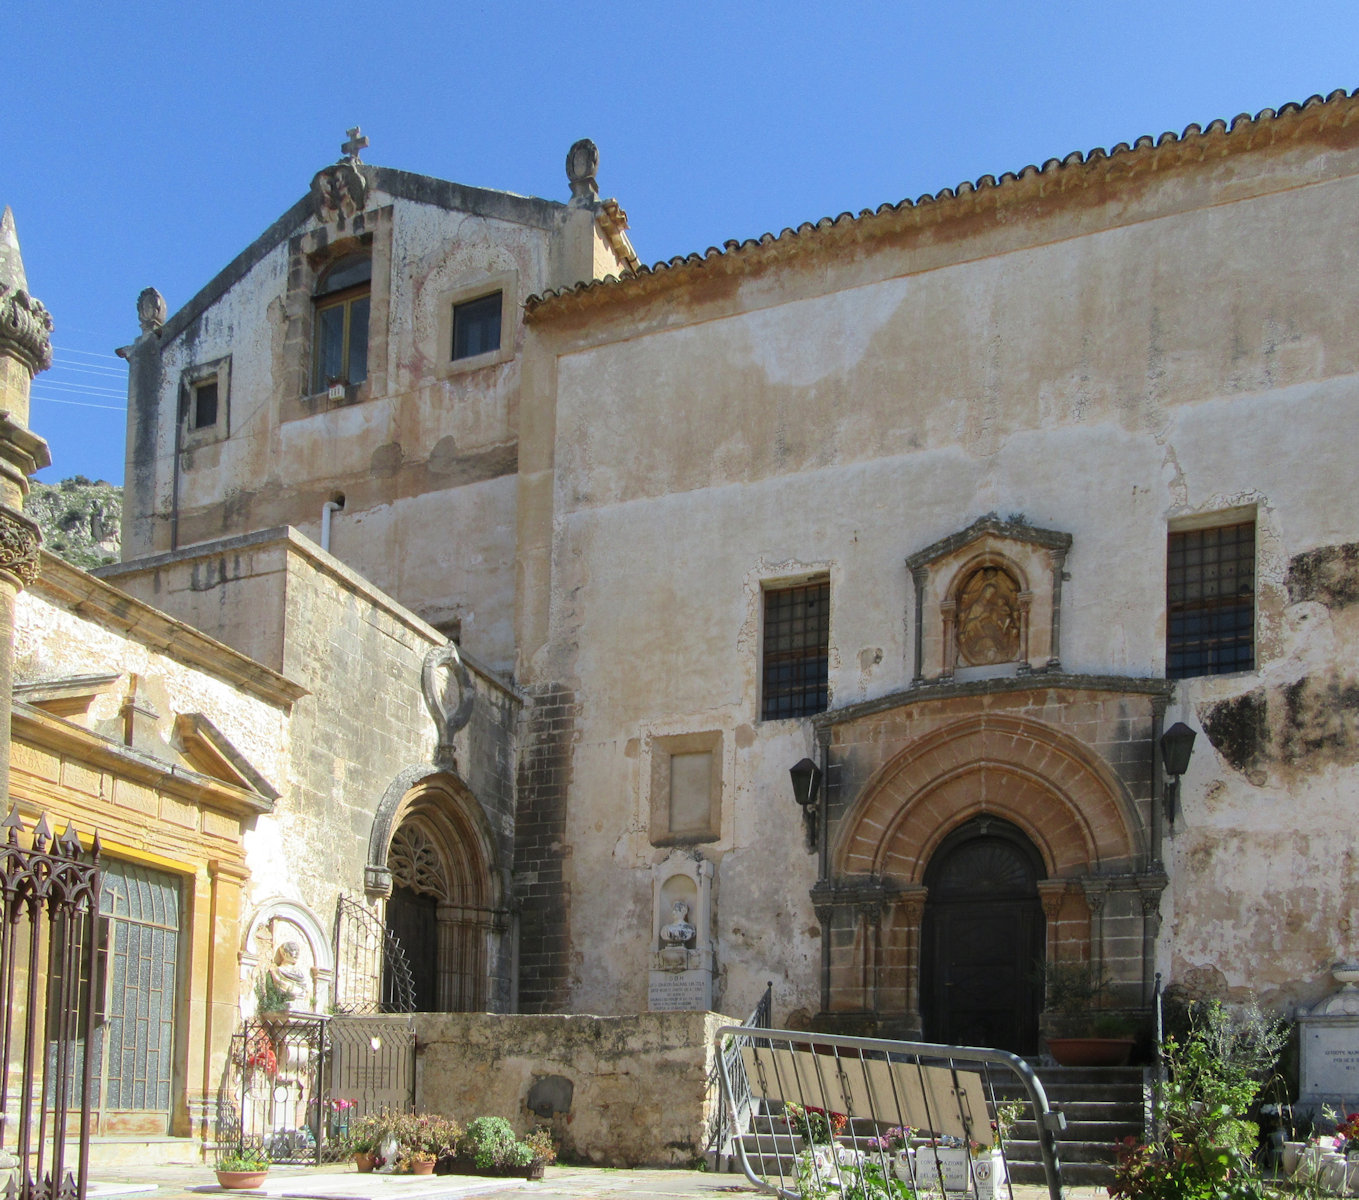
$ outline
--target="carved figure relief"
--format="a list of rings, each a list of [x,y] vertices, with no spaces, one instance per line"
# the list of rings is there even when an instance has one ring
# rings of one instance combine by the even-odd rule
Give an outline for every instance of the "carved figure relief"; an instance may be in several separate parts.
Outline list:
[[[1008,572],[998,566],[984,566],[972,573],[959,591],[957,605],[957,637],[960,657],[969,666],[982,666],[1010,662],[1018,657],[1021,641],[1021,620],[1018,584]]]
[[[367,186],[356,159],[347,159],[323,169],[314,176],[311,185],[313,210],[318,220],[328,223],[335,222],[343,229],[346,219],[350,220],[363,210],[366,199]]]

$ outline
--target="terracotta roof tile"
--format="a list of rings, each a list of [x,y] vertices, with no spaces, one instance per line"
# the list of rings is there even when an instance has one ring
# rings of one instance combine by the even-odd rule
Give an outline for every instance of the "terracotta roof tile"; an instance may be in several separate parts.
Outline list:
[[[1026,165],[1017,172],[1004,172],[998,179],[990,174],[930,194],[861,210],[857,215],[849,212],[784,229],[777,235],[767,232],[758,238],[725,241],[720,248],[711,246],[701,254],[678,255],[661,262],[582,282],[565,289],[550,289],[528,298],[524,306],[527,315],[566,298],[625,287],[632,282],[692,267],[701,267],[708,261],[744,254],[773,245],[826,234],[831,229],[957,202],[963,198],[1001,191],[1035,178],[1059,175],[1098,163],[1109,163],[1164,147],[1188,143],[1191,147],[1200,141],[1224,135],[1230,138],[1306,111],[1359,98],[1359,88],[1352,93],[1340,88],[1325,96],[1314,95],[1300,103],[1288,102],[1276,110],[1267,107],[1252,117],[1249,113],[1240,113],[1229,122],[1217,118],[1204,127],[1192,122],[1179,134],[1167,130],[1155,138],[1144,134],[1131,144],[1121,141],[1108,150],[1098,146],[1086,152],[1074,151],[1061,159],[1049,158],[1040,166]]]

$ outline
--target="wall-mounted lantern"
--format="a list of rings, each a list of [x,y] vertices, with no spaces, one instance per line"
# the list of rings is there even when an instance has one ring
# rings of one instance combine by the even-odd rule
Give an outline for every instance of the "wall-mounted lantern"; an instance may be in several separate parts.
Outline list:
[[[809,758],[803,758],[790,771],[795,799],[802,811],[807,852],[814,852],[817,847],[817,822],[819,791],[822,773],[819,767]]]
[[[1187,771],[1196,736],[1195,731],[1182,722],[1177,722],[1162,734],[1160,746],[1166,779],[1164,794],[1164,810],[1168,826],[1173,828],[1178,801],[1180,777]]]

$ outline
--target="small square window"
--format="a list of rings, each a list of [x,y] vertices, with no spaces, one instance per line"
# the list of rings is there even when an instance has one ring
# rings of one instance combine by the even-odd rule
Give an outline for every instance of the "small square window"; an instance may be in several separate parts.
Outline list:
[[[1254,668],[1255,572],[1255,521],[1247,521],[1228,525],[1170,532],[1168,538],[1167,583],[1167,677],[1173,679],[1246,671]]]
[[[475,299],[453,305],[452,360],[474,357],[499,350],[501,342],[502,302],[503,292],[497,292]]]
[[[191,428],[197,430],[211,427],[216,424],[218,412],[218,383],[215,377],[197,384],[193,388],[193,402],[191,416]]]
[[[761,717],[766,720],[800,717],[825,711],[828,701],[829,580],[821,580],[804,584],[766,589],[764,595],[764,622]]]

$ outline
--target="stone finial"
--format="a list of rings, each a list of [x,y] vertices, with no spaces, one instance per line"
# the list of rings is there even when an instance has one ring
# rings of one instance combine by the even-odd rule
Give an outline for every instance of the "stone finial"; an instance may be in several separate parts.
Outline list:
[[[347,130],[348,140],[340,145],[341,151],[352,164],[358,164],[360,160],[360,151],[366,148],[370,145],[369,137],[361,135],[361,130],[358,125]]]
[[[52,318],[44,306],[30,295],[11,209],[7,205],[0,219],[0,354],[8,354],[19,359],[33,376],[51,366],[52,358],[51,342]]]
[[[27,282],[22,260],[12,210],[7,205],[0,219],[0,284],[5,284],[16,290],[27,291]]]
[[[137,310],[140,327],[143,333],[158,332],[164,324],[167,314],[167,306],[163,297],[155,287],[147,287],[138,295]]]
[[[599,160],[598,148],[589,138],[576,141],[571,147],[566,158],[566,171],[571,190],[573,203],[587,204],[597,202],[599,198],[596,178]]]
[[[469,722],[475,698],[469,675],[456,646],[450,642],[428,651],[423,662],[421,680],[423,697],[436,727],[438,740],[433,760],[435,766],[446,769],[456,769],[453,736]]]

